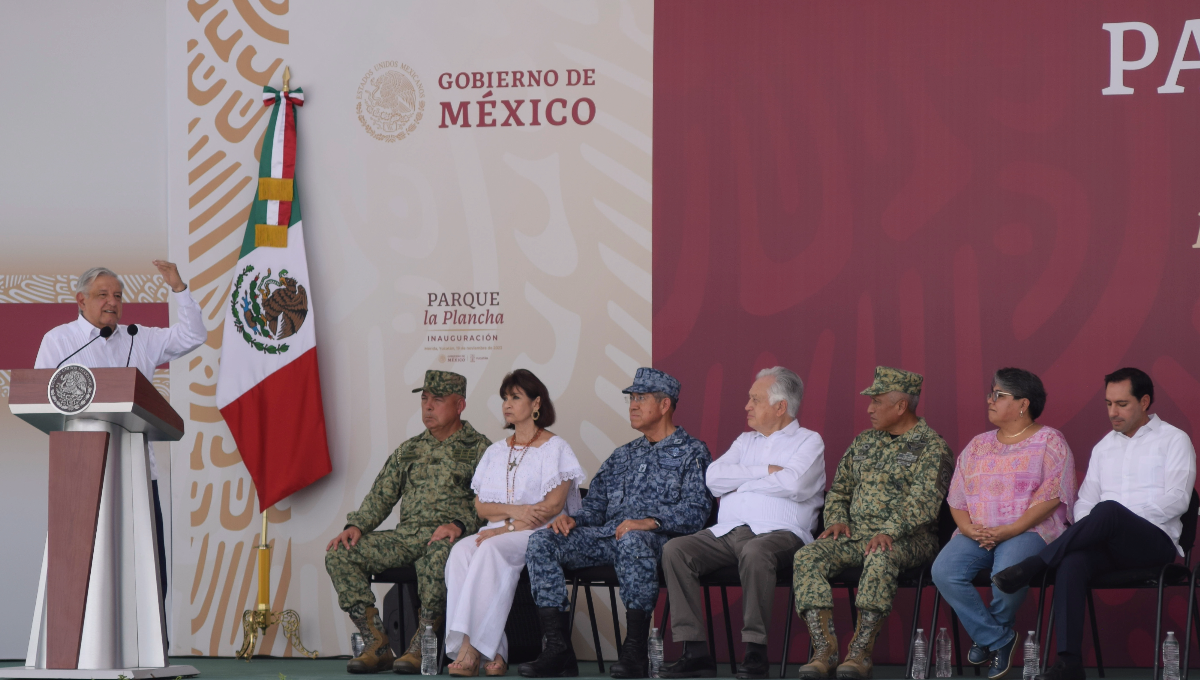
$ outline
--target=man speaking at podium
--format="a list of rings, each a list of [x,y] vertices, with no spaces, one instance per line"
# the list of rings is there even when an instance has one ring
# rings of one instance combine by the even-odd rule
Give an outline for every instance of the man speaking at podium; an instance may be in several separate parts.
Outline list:
[[[153,379],[155,367],[186,355],[201,345],[207,337],[201,310],[182,280],[175,264],[155,259],[154,264],[167,285],[174,291],[179,308],[179,322],[168,329],[119,325],[123,303],[123,283],[113,271],[103,267],[95,267],[83,272],[76,285],[76,298],[80,314],[74,321],[52,328],[43,338],[35,363],[35,369],[54,369],[64,363],[75,363],[91,368],[108,368],[135,367],[149,380]],[[151,474],[159,556],[160,580],[164,598],[166,589],[165,547],[155,461],[152,448],[147,444],[149,465]]]

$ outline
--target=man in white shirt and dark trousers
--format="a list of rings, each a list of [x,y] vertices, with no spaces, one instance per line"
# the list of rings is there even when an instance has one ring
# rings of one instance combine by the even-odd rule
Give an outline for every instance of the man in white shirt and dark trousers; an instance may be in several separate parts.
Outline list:
[[[76,297],[80,314],[74,321],[56,327],[45,333],[33,368],[53,369],[63,362],[94,368],[135,367],[149,380],[153,379],[155,367],[186,355],[201,345],[208,338],[201,311],[182,280],[175,264],[156,259],[153,264],[175,294],[180,322],[169,328],[142,327],[133,335],[128,326],[119,325],[123,304],[123,283],[115,273],[105,267],[96,267],[83,272],[76,285]],[[164,598],[167,585],[164,539],[155,461],[152,449],[147,441],[148,462],[151,474],[159,556],[160,580]],[[102,338],[101,330],[111,328],[111,335]]]
[[[1149,376],[1137,368],[1123,368],[1105,377],[1108,413],[1113,429],[1095,447],[1074,508],[1075,524],[1038,554],[992,576],[994,584],[1005,593],[1016,592],[1046,567],[1057,569],[1054,597],[1058,659],[1044,674],[1036,676],[1039,680],[1082,680],[1085,676],[1081,657],[1084,607],[1089,579],[1115,570],[1161,566],[1183,554],[1178,542],[1182,526],[1181,517],[1188,508],[1196,474],[1195,452],[1188,435],[1147,412],[1153,403],[1153,384]]]
[[[725,454],[709,465],[706,480],[709,491],[721,499],[717,524],[694,535],[674,538],[664,546],[662,562],[672,609],[671,621],[673,638],[684,643],[684,653],[677,661],[660,669],[660,678],[714,677],[717,665],[706,644],[699,577],[726,566],[737,565],[743,590],[743,642],[747,645],[743,662],[737,669],[737,678],[767,678],[768,664],[766,653],[767,633],[776,583],[776,568],[789,563],[797,549],[811,540],[825,491],[824,444],[819,434],[801,427],[795,418],[803,396],[803,381],[790,370],[779,366],[760,371],[750,390],[745,410],[751,431],[740,435]]]

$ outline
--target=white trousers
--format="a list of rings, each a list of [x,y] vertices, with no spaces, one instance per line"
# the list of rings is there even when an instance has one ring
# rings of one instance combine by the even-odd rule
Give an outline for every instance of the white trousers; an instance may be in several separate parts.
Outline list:
[[[508,645],[504,630],[520,574],[525,565],[525,552],[532,530],[510,532],[487,539],[477,546],[474,534],[454,544],[446,564],[445,582],[447,590],[446,653],[453,656],[461,648],[464,636],[469,636],[471,645],[486,659],[494,659],[497,654],[508,660]]]

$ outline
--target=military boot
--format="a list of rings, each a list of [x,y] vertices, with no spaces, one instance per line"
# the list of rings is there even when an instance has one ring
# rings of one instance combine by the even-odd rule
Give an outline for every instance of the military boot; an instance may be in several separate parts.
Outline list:
[[[619,654],[619,660],[610,667],[610,677],[620,679],[635,679],[648,677],[649,666],[648,653],[648,636],[652,613],[648,611],[628,609],[626,613],[627,623],[627,633]]]
[[[559,611],[556,607],[538,607],[538,614],[542,632],[545,638],[545,647],[536,660],[518,665],[518,671],[521,676],[534,678],[547,677],[575,677],[579,674],[577,661],[570,640],[568,630],[568,613]]]
[[[878,612],[859,609],[858,623],[854,636],[849,646],[845,662],[837,667],[837,679],[842,680],[864,680],[872,677],[873,662],[872,655],[876,637],[882,626],[885,614]]]
[[[421,607],[419,613],[417,629],[411,639],[407,650],[400,658],[396,659],[392,669],[396,674],[420,674],[422,662],[421,638],[427,626],[431,626],[435,634],[439,632],[444,620],[444,614],[436,614]]]
[[[347,672],[355,674],[375,673],[388,670],[392,665],[395,657],[389,646],[389,641],[377,609],[373,607],[362,607],[361,613],[352,610],[349,615],[363,638],[364,648],[362,653],[348,662]]]
[[[799,669],[799,679],[804,680],[817,680],[834,677],[838,661],[839,647],[834,628],[832,609],[813,609],[804,611],[802,617],[807,625],[813,645],[813,652],[808,662]]]

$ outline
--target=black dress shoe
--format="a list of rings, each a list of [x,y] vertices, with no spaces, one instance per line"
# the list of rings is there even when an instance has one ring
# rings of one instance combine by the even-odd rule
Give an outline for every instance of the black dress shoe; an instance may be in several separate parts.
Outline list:
[[[1039,556],[1034,555],[993,575],[991,580],[998,589],[1007,594],[1013,594],[1028,586],[1034,576],[1046,569],[1046,564]]]
[[[1053,665],[1043,673],[1035,676],[1035,680],[1085,680],[1086,676],[1082,665],[1068,664],[1059,658]]]
[[[708,678],[715,677],[717,670],[717,664],[712,656],[707,654],[695,656],[685,653],[679,659],[660,668],[658,677],[667,679],[690,678]]]
[[[737,666],[736,677],[741,680],[762,680],[767,678],[769,665],[765,652],[755,649],[751,649],[746,652],[743,662]]]

